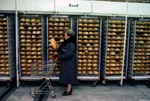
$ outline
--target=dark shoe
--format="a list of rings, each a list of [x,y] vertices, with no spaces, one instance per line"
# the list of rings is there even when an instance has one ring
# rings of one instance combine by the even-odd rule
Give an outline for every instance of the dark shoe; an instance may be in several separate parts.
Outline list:
[[[69,91],[64,91],[62,95],[65,96],[71,95],[72,93],[72,89],[68,92]]]

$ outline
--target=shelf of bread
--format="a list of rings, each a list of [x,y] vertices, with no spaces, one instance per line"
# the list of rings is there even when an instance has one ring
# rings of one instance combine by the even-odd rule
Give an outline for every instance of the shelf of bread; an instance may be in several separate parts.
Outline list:
[[[63,31],[66,29],[70,29],[71,27],[71,18],[67,17],[49,17],[48,22],[48,41],[49,39],[48,43],[49,41],[48,48],[49,46],[48,58],[51,59],[54,57],[52,56],[57,54],[57,51],[53,49],[53,48],[50,42],[51,38],[54,38],[59,45],[64,41],[64,37],[63,33],[64,35]],[[53,76],[58,76],[60,72],[60,64],[58,63],[56,67],[55,66]]]
[[[150,54],[150,32],[149,34],[150,30],[150,21],[138,21],[137,19],[136,23],[136,27],[135,25],[136,29],[135,44],[134,62],[133,63],[133,73],[136,75],[150,75],[150,65],[149,67],[150,62],[149,58]]]
[[[21,67],[22,75],[26,76],[27,75],[31,75],[31,71],[30,71],[32,67],[31,66],[32,63],[37,62],[40,64],[42,63],[42,25],[41,18],[31,17],[20,17],[19,21],[19,25],[20,41],[20,52],[21,64],[20,62]],[[41,72],[40,68],[38,72],[36,71],[33,71],[32,74],[34,74],[34,72],[36,72],[36,74],[40,74]]]
[[[99,42],[100,38],[100,20],[97,18],[80,18],[79,17],[77,25],[78,23],[78,75],[98,75],[99,73],[99,56],[100,40]]]
[[[9,68],[8,53],[8,40],[7,25],[7,18],[5,17],[0,17],[0,75],[5,76],[9,75]]]
[[[124,40],[125,24],[125,20],[109,19],[108,18],[107,27],[108,28],[106,28],[108,32],[105,34],[107,35],[106,38],[107,43],[106,48],[107,46],[106,50],[107,52],[106,59],[106,75],[120,75],[121,73],[122,66],[123,60],[123,54]]]

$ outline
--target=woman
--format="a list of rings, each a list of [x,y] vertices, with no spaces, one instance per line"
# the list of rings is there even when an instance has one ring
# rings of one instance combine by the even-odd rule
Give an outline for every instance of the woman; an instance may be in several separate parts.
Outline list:
[[[77,63],[76,48],[76,39],[74,33],[71,29],[67,29],[69,30],[65,30],[64,33],[64,39],[65,39],[63,43],[62,41],[62,43],[58,49],[58,57],[60,60],[60,80],[59,78],[60,83],[65,84],[67,84],[67,90],[63,92],[63,94],[61,95],[68,96],[66,95],[71,95],[72,93],[72,84],[76,84],[77,82]]]

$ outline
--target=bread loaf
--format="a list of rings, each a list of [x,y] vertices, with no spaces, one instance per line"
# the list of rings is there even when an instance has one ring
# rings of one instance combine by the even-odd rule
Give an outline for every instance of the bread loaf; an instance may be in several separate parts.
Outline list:
[[[26,22],[30,22],[31,20],[27,18],[25,20]]]
[[[64,26],[64,23],[59,23],[60,26]]]
[[[95,43],[99,42],[99,40],[94,40]]]
[[[83,70],[87,70],[87,68],[85,67],[83,67]]]
[[[88,30],[93,30],[93,28],[88,28]]]
[[[58,27],[54,27],[55,30],[58,30]]]
[[[51,21],[55,20],[53,18],[49,18],[50,22]]]
[[[95,27],[99,27],[101,25],[97,24],[94,24]]]
[[[87,40],[83,40],[84,43],[85,41],[85,43],[89,41]]]
[[[94,36],[89,36],[89,38],[94,38]]]
[[[79,30],[78,34],[82,34],[81,30],[80,32]]]
[[[97,35],[99,34],[99,32],[95,32],[92,34]]]
[[[83,24],[84,27],[85,25],[85,27],[89,25],[85,24],[87,23]]]
[[[36,20],[35,19],[31,19],[31,22],[35,22]]]
[[[98,19],[94,19],[94,22],[99,22],[99,20]]]
[[[82,22],[82,19],[79,19],[79,22]]]
[[[82,30],[82,27],[79,27],[78,30]]]
[[[83,38],[88,38],[88,36],[84,35]]]
[[[78,70],[82,70],[82,68],[80,67],[78,67]]]
[[[92,71],[88,71],[88,74],[91,75],[94,73]]]
[[[92,27],[93,27],[93,24],[90,24],[87,26]]]
[[[23,22],[25,22],[25,18],[23,18],[19,19]]]
[[[93,35],[93,32],[89,32],[90,35]]]
[[[95,41],[93,41],[93,40],[89,40],[90,43]]]
[[[96,75],[100,74],[97,72],[99,71],[97,71],[92,72]]]
[[[63,34],[63,31],[59,31],[59,34]],[[62,28],[58,27],[60,28],[58,29],[64,29]]]
[[[26,29],[22,26],[20,26],[20,30]]]
[[[82,72],[80,71],[78,71],[79,76]]]
[[[65,19],[64,18],[60,18],[60,21],[65,21]]]
[[[87,19],[83,19],[83,22],[87,22]]]
[[[95,39],[99,39],[99,36],[95,36]]]
[[[71,19],[69,18],[65,18],[65,21],[69,21]]]
[[[85,28],[84,26],[83,30],[87,30],[86,26]]]
[[[78,26],[82,26],[84,24],[80,23],[79,22]]]
[[[87,32],[83,32],[83,34],[88,35],[90,33]]]

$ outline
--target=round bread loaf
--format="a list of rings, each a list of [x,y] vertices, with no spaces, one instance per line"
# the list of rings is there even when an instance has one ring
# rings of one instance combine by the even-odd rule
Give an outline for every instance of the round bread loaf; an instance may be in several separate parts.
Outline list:
[[[85,41],[85,43],[89,41],[87,40],[83,40],[84,43]]]
[[[94,22],[99,22],[99,20],[98,19],[94,19]]]
[[[89,32],[90,35],[93,35],[93,32]]]
[[[78,27],[78,30],[82,30],[82,27]]]
[[[79,30],[78,34],[82,34],[81,30],[80,32]]]
[[[65,23],[65,26],[69,26],[71,24],[69,23]]]
[[[88,30],[93,30],[93,28],[88,28]]]
[[[79,19],[79,22],[82,22],[82,19]]]
[[[21,30],[26,29],[22,26],[20,26],[20,28]]]
[[[23,22],[25,22],[25,18],[23,18],[19,19]]]
[[[90,27],[91,27],[95,26],[92,24],[87,25]]]
[[[53,18],[49,18],[50,22],[51,21],[55,20]]]
[[[94,36],[89,36],[89,38],[94,38]]]
[[[87,22],[87,19],[83,19],[83,22]]]
[[[36,19],[36,23],[40,23],[41,21],[41,19]]]
[[[69,18],[65,18],[65,21],[69,21],[71,19]]]
[[[60,21],[65,21],[65,19],[64,18],[60,18]]]
[[[88,36],[84,35],[83,38],[88,38]]]
[[[58,27],[54,27],[54,30],[58,30]]]
[[[93,41],[93,40],[89,40],[90,43],[95,41]]]
[[[98,71],[94,71],[93,74],[98,75],[99,74]]]
[[[31,19],[31,22],[36,22],[36,20],[35,19]]]
[[[83,26],[83,24],[81,23],[79,23],[78,26]]]
[[[87,32],[83,32],[83,34],[88,35],[90,33]]]
[[[83,30],[87,30],[86,26],[85,28],[84,26]]]
[[[93,19],[89,19],[88,22],[94,22]]]
[[[94,31],[95,29],[95,31],[99,29],[97,28],[93,28]]]
[[[89,25],[85,23],[85,24],[82,25],[85,26],[85,27]]]
[[[99,27],[101,25],[97,24],[94,24],[95,27]]]
[[[58,26],[60,24],[58,23],[54,23],[54,26]]]
[[[81,74],[83,73],[80,71],[78,71],[79,76]]]
[[[27,18],[25,20],[26,22],[30,22],[32,20]]]
[[[59,26],[64,26],[64,23],[59,23]]]

